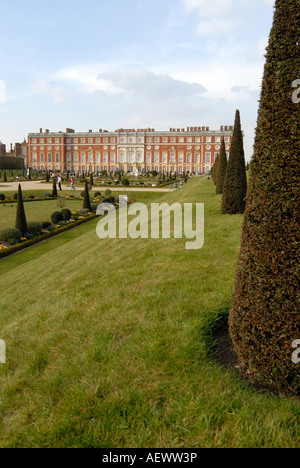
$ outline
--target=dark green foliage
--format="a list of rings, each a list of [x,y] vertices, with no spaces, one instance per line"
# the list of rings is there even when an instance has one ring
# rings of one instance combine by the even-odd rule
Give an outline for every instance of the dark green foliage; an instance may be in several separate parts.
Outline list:
[[[57,189],[56,180],[54,176],[53,182],[52,197],[54,197],[54,198],[58,196]]]
[[[91,172],[90,177],[90,185],[93,186],[94,184],[93,175]]]
[[[300,104],[292,101],[292,83],[299,77],[300,63],[299,38],[300,24],[300,13],[299,2],[294,0],[277,0],[273,26],[267,52],[253,158],[251,165],[251,178],[244,221],[241,249],[229,322],[231,336],[243,369],[260,383],[282,393],[293,395],[300,395],[300,364],[292,363],[293,341],[300,339],[299,286],[299,274],[300,164],[300,137],[299,132]]]
[[[51,219],[53,223],[53,224],[57,224],[64,220],[63,215],[61,211],[56,211],[51,215]]]
[[[3,230],[0,232],[0,240],[12,244],[16,244],[21,241],[20,240],[22,236],[22,234],[20,230],[12,228],[8,228]]]
[[[243,134],[241,128],[240,113],[238,109],[236,113],[234,130],[227,170],[224,184],[223,193],[222,206],[221,210],[223,214],[243,214],[245,210],[247,187],[247,183],[244,151],[243,138]]]
[[[3,180],[5,182],[7,182],[7,176],[6,171],[4,171]]]
[[[20,231],[21,231],[22,235],[26,234],[27,232],[27,224],[25,212],[24,207],[21,185],[19,183],[18,192],[17,210],[15,228]]]
[[[43,199],[52,198],[52,193],[48,192],[47,192],[41,195],[42,200]]]
[[[24,166],[24,162],[23,158],[19,157],[5,156],[0,156],[0,169],[4,169],[11,170],[9,169],[16,170],[22,170]]]
[[[0,201],[5,201],[6,197],[5,194],[0,194]]]
[[[225,180],[227,168],[227,160],[225,142],[224,138],[223,137],[222,141],[220,153],[218,159],[218,163],[216,177],[216,193],[219,194],[223,194],[223,192]]]
[[[214,166],[212,167],[211,174],[212,179],[216,186],[217,180],[217,176],[218,168],[219,158],[220,160],[219,152],[215,160]]]
[[[65,208],[62,211],[63,219],[67,221],[69,221],[71,219],[72,215],[71,211],[69,209]]]
[[[94,197],[94,198],[98,198],[101,197],[101,194],[99,191],[95,192]]]
[[[91,211],[91,204],[90,200],[89,191],[88,183],[86,180],[85,187],[84,198],[83,205],[83,209],[85,209],[89,211]]]
[[[26,231],[30,234],[39,235],[41,232],[43,228],[41,223],[37,222],[29,222],[28,225],[28,231]]]

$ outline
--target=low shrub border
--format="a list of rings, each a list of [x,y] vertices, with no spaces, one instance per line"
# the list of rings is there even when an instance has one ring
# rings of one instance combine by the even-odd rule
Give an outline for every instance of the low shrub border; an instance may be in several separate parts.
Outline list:
[[[45,233],[39,236],[8,248],[0,251],[0,260],[13,254],[30,247],[50,238],[76,227],[87,222],[97,218],[99,216],[93,215],[89,216],[89,217],[75,221],[67,225],[61,227],[51,232]]]

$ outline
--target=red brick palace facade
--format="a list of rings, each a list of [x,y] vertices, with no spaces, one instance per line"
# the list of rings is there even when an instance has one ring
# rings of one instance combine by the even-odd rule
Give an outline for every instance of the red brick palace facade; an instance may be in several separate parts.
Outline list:
[[[71,172],[98,173],[102,171],[115,172],[120,169],[126,172],[135,173],[137,169],[141,174],[148,171],[204,174],[210,171],[214,163],[224,136],[227,154],[230,150],[233,130],[233,126],[222,126],[219,131],[212,131],[207,127],[189,127],[185,129],[170,129],[170,131],[156,131],[152,129],[121,129],[111,132],[104,130],[84,132],[76,132],[71,129],[66,129],[66,132],[51,132],[40,129],[40,133],[32,133],[28,135],[28,154],[27,165],[34,170],[42,171]]]

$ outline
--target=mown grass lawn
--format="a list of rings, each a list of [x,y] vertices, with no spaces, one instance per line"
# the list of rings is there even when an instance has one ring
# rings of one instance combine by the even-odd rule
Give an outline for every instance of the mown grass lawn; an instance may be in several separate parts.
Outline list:
[[[103,447],[107,448],[142,447],[299,447],[299,400],[283,398],[256,390],[241,380],[234,371],[222,368],[208,356],[202,329],[230,303],[239,248],[242,216],[220,216],[220,200],[210,179],[191,180],[183,189],[173,193],[145,195],[144,202],[205,202],[205,246],[199,251],[185,251],[185,240],[99,240],[96,235],[96,220],[9,258],[0,261],[1,296],[0,301],[0,338],[6,341],[8,363],[0,366],[0,447]]]
[[[24,204],[27,222],[35,221],[42,222],[51,220],[51,214],[55,211],[59,211],[62,209],[57,206],[57,200],[48,200],[44,201],[28,201]],[[0,230],[10,227],[15,227],[17,204],[8,200],[4,203],[0,203]],[[159,198],[160,194],[156,193],[157,194],[133,192],[128,194],[132,198],[136,198],[141,199],[145,202],[150,199],[154,200]],[[83,208],[83,200],[65,200],[65,207],[72,211],[76,211]],[[25,191],[23,195],[27,198],[31,195],[40,196],[45,192],[43,191]],[[126,192],[114,192],[113,194],[116,198],[121,194]],[[13,192],[7,192],[6,197],[13,197]],[[64,198],[72,193],[63,192]],[[79,192],[75,195],[80,197]]]

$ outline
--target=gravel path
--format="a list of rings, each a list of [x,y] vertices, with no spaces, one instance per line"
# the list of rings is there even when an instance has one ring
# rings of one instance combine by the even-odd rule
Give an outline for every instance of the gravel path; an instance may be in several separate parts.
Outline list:
[[[115,187],[100,187],[102,186],[93,187],[93,191],[98,191],[104,189],[108,189],[108,188],[112,191],[124,191],[129,192],[133,191],[158,192],[169,192],[173,190],[173,184],[168,188],[161,188],[137,187],[133,188]],[[45,192],[52,191],[52,183],[43,183],[39,181],[26,181],[21,183],[22,190],[45,190]],[[7,183],[0,183],[0,192],[13,191],[17,192],[19,183],[17,182],[9,182]],[[75,185],[76,191],[83,191],[85,186]],[[62,186],[63,191],[70,191],[70,186]]]

